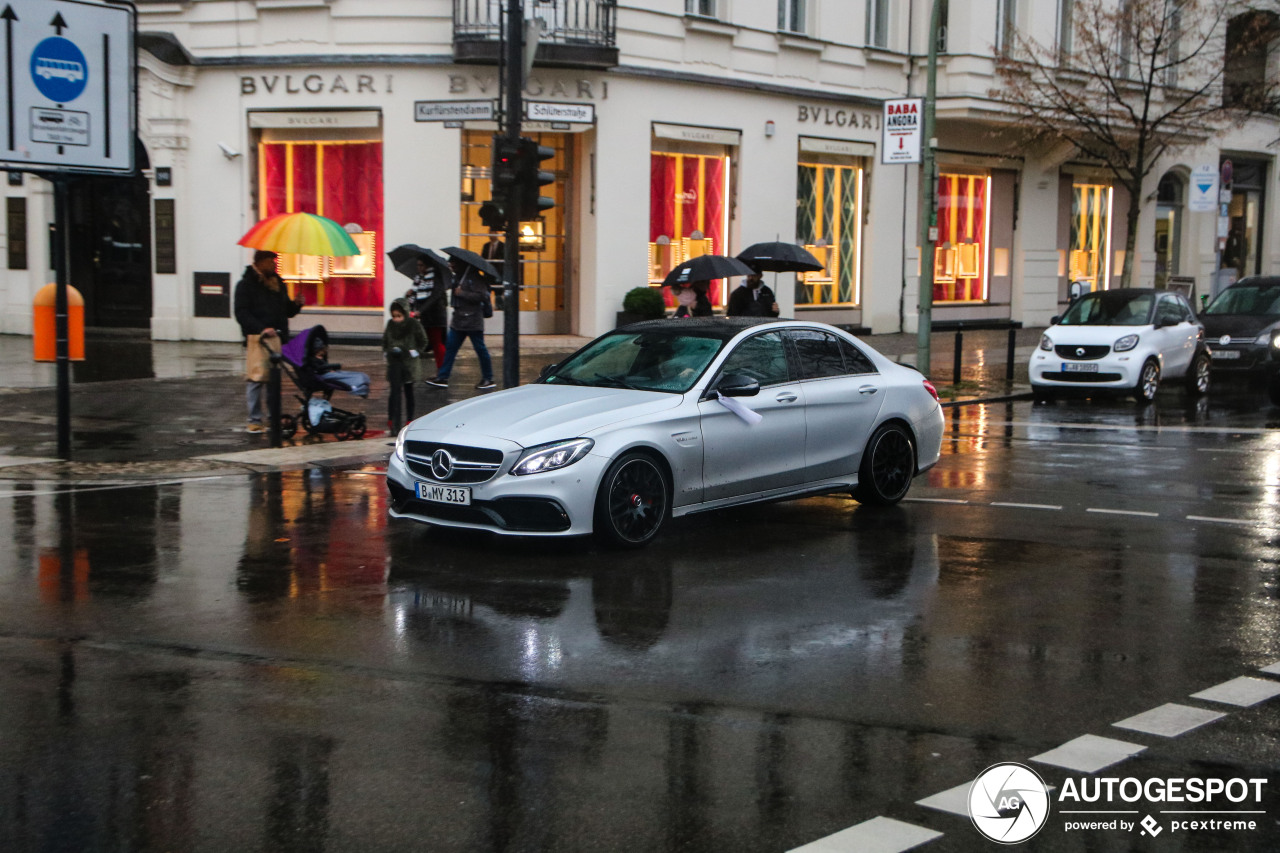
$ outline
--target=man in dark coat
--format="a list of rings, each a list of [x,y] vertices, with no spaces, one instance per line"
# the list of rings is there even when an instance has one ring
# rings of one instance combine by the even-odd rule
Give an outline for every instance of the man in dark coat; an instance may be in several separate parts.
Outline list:
[[[276,273],[276,253],[259,249],[254,255],[253,263],[247,267],[234,292],[234,315],[246,339],[246,403],[248,411],[247,432],[264,433],[262,397],[266,386],[266,361],[259,340],[277,338],[275,349],[289,338],[288,319],[297,315],[303,304],[302,298],[291,299],[284,284]]]
[[[775,317],[779,315],[779,309],[773,291],[762,283],[762,276],[758,272],[746,277],[743,285],[735,289],[729,299],[726,312],[728,316],[736,316]]]

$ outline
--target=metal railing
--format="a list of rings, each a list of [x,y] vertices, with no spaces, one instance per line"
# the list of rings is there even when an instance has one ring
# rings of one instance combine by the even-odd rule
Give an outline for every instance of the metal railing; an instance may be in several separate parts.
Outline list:
[[[584,45],[598,47],[616,47],[616,0],[524,0],[525,19],[543,22],[540,43],[566,45]],[[499,41],[504,0],[454,0],[454,42]]]

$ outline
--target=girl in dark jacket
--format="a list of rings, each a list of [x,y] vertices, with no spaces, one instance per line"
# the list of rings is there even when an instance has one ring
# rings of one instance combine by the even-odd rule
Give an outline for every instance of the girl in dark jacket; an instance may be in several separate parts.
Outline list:
[[[390,309],[390,317],[383,334],[383,347],[387,362],[387,379],[390,387],[389,408],[389,420],[393,431],[398,432],[403,424],[401,417],[401,397],[403,393],[406,420],[412,421],[415,416],[414,383],[421,378],[421,353],[425,351],[428,344],[427,336],[419,321],[410,316],[408,300],[403,298],[394,300]]]
[[[453,291],[453,313],[448,334],[444,362],[435,378],[427,380],[427,385],[446,389],[457,353],[464,341],[470,339],[476,352],[481,367],[482,379],[475,388],[482,390],[495,387],[491,358],[484,341],[485,303],[492,304],[489,286],[480,273],[468,265],[454,259],[450,263],[455,284]]]

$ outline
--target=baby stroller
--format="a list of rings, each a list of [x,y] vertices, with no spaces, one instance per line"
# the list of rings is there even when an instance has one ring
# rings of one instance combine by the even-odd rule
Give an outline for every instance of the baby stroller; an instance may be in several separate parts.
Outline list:
[[[332,433],[340,440],[361,439],[366,431],[366,416],[362,413],[351,412],[333,406],[330,400],[335,390],[361,397],[368,397],[370,380],[367,374],[341,370],[341,365],[327,362],[328,338],[324,326],[318,325],[301,331],[282,347],[280,367],[291,379],[300,393],[295,396],[302,406],[298,416],[281,414],[281,435],[290,439],[300,427],[309,435]]]

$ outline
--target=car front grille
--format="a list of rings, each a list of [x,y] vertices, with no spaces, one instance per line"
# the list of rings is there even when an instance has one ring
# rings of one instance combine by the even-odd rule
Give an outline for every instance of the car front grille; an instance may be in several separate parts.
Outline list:
[[[1055,352],[1059,357],[1070,360],[1095,360],[1103,357],[1111,352],[1111,347],[1107,345],[1055,345]]]
[[[503,454],[501,450],[448,444],[444,443],[410,440],[405,442],[405,465],[417,476],[436,482],[444,482],[456,485],[476,484],[486,482],[496,475],[503,461]],[[432,457],[439,450],[445,450],[452,459],[452,470],[449,476],[443,480],[432,471]]]
[[[430,520],[472,524],[516,532],[562,532],[570,527],[569,515],[559,503],[551,499],[508,497],[491,501],[477,500],[467,507],[420,500],[414,497],[414,491],[388,478],[387,483],[392,505],[396,512],[411,514]]]

